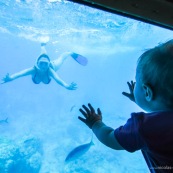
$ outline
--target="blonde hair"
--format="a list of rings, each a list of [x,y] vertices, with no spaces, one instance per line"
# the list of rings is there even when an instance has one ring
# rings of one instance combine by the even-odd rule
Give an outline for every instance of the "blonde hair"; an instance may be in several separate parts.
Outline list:
[[[142,82],[148,85],[153,89],[154,95],[159,95],[166,104],[168,106],[173,107],[173,39],[171,40],[166,42],[146,51],[139,57],[137,67],[137,73],[140,73]]]

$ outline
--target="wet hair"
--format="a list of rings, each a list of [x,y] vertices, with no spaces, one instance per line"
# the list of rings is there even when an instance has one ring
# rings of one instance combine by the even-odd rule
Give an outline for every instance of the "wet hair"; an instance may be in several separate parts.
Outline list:
[[[48,55],[46,54],[41,54],[37,59],[37,65],[38,63],[39,62],[41,58],[46,58],[50,63],[50,59]]]
[[[156,95],[159,96],[166,105],[173,108],[173,39],[169,41],[168,41],[153,48],[148,50],[141,55],[138,60],[137,69],[136,73],[139,73],[141,77],[142,82],[148,85],[152,88],[154,96]]]

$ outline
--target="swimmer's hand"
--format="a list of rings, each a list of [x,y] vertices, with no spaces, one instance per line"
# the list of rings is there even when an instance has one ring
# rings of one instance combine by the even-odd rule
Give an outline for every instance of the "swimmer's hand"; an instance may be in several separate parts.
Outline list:
[[[76,90],[77,88],[77,84],[73,82],[69,85],[65,87],[67,88],[65,89],[72,90]]]
[[[88,107],[84,106],[86,105],[82,105],[83,109],[79,109],[80,113],[81,112],[85,118],[83,118],[79,116],[78,119],[85,123],[88,127],[92,129],[92,126],[96,123],[94,122],[101,121],[102,121],[102,114],[99,108],[97,110],[97,114],[96,114],[94,109],[89,102]]]
[[[11,81],[12,79],[9,74],[8,72],[6,75],[2,80],[1,84]]]
[[[131,83],[129,82],[127,82],[130,92],[131,93],[123,92],[122,93],[123,95],[127,97],[132,101],[135,102],[134,92],[135,82],[131,81]]]

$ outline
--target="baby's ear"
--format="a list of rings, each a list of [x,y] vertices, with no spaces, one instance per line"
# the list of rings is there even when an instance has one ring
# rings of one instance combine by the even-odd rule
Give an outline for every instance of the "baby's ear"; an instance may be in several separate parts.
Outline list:
[[[153,98],[153,91],[150,86],[146,85],[148,84],[143,84],[142,86],[144,90],[145,97],[146,101],[150,102]]]

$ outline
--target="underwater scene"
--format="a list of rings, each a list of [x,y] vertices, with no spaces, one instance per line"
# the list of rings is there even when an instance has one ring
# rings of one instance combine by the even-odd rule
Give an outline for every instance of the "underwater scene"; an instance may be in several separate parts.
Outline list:
[[[173,38],[172,31],[125,17],[64,0],[0,0],[0,73],[1,84],[0,85],[0,173],[145,173],[149,172],[146,164],[143,158],[141,151],[130,153],[126,151],[116,151],[105,146],[96,138],[88,127],[77,118],[82,115],[79,110],[83,104],[91,103],[96,108],[100,108],[102,112],[104,122],[111,127],[116,128],[124,124],[130,116],[131,112],[137,112],[142,111],[138,106],[122,95],[123,91],[128,91],[127,81],[135,80],[135,72],[138,57],[147,49]],[[44,68],[49,60],[52,70],[51,76],[46,73],[46,77],[37,71],[38,65]],[[44,54],[43,60],[40,64],[38,60],[43,52]]]

